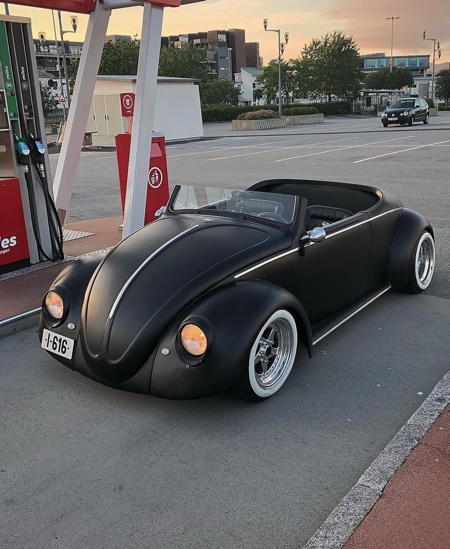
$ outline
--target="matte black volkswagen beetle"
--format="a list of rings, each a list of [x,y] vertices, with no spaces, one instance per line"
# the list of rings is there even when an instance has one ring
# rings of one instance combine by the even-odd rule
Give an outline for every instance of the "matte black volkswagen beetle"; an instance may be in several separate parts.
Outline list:
[[[397,198],[376,188],[340,183],[284,179],[263,181],[244,191],[176,186],[162,217],[126,238],[105,255],[95,255],[73,262],[58,276],[44,297],[39,331],[42,347],[59,361],[93,379],[112,387],[175,399],[198,398],[231,389],[238,397],[259,402],[275,394],[285,382],[294,363],[299,342],[305,346],[312,357],[314,345],[390,288],[418,294],[430,285],[435,263],[434,231],[424,216],[404,207]]]

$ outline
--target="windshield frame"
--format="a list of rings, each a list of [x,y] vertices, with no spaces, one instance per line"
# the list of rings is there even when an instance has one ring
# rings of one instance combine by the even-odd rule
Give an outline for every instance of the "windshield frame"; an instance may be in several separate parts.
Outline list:
[[[165,213],[169,213],[173,215],[188,214],[204,215],[206,217],[224,217],[251,221],[259,223],[267,224],[281,228],[289,228],[294,222],[298,213],[299,198],[294,195],[281,194],[269,192],[213,187],[207,187],[188,185],[175,185],[171,194]],[[246,208],[241,211],[233,211],[229,209],[215,209],[218,204],[223,206],[225,202],[233,200],[237,197],[244,197],[250,200],[265,201],[281,206],[284,214],[284,209],[283,205],[287,207],[290,219],[285,218],[285,222],[281,222],[274,219],[258,216],[262,211],[253,212]],[[217,200],[209,200],[204,205],[180,208],[176,203],[180,193],[184,189],[201,192],[210,191],[218,191],[224,194]],[[207,206],[215,206],[210,208]]]

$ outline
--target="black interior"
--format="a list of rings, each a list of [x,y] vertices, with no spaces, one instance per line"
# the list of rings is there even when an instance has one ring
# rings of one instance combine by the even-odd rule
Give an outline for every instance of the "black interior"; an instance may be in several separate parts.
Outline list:
[[[244,199],[243,202],[244,206],[248,208],[252,213],[256,215],[260,213],[268,212],[276,214],[282,216],[284,208],[282,204],[276,201],[271,200],[257,199]]]
[[[305,225],[306,230],[309,231],[317,227],[322,227],[349,217],[353,214],[349,210],[319,205],[315,205],[311,206],[308,206],[306,210]]]
[[[376,192],[370,189],[365,190],[355,185],[354,189],[344,184],[310,180],[282,179],[263,180],[249,188],[249,190],[278,193],[304,197],[308,203],[308,207],[313,206],[319,206],[343,210],[350,212],[350,215],[369,209],[377,204],[380,199]],[[337,211],[335,215],[341,215]]]

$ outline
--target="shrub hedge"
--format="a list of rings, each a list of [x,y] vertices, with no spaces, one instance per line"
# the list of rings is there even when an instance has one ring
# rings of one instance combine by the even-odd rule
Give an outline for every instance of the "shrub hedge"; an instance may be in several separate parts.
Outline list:
[[[258,120],[278,118],[278,114],[272,110],[266,109],[257,109],[259,110],[243,113],[242,113],[236,118],[239,120]]]
[[[202,109],[202,114],[203,122],[214,122],[231,121],[238,118],[242,114],[262,110],[271,110],[278,114],[278,105],[267,105],[263,106],[229,106],[207,107]],[[314,114],[321,113],[325,115],[338,115],[351,113],[351,104],[347,101],[338,101],[340,102],[318,103],[313,103],[300,106],[295,104],[283,106],[282,115]]]

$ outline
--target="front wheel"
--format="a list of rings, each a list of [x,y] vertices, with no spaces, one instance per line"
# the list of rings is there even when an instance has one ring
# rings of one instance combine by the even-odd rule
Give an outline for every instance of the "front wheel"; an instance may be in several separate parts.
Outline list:
[[[427,113],[423,122],[424,124],[428,124],[429,122],[429,114]]]
[[[435,263],[435,245],[433,237],[428,231],[424,231],[421,235],[414,249],[411,260],[409,281],[405,291],[412,293],[419,293],[427,289],[431,282],[434,273]]]
[[[410,117],[408,122],[409,126],[412,126],[414,122],[414,120],[415,120],[413,115],[410,116],[412,117]]]
[[[296,322],[290,312],[280,309],[271,315],[261,328],[250,350],[247,368],[243,373],[233,389],[235,395],[247,401],[260,402],[272,396],[282,387],[290,373],[295,360],[298,342]]]

